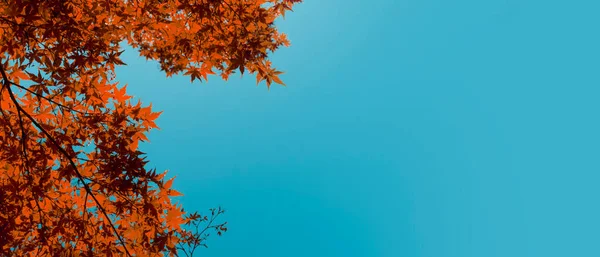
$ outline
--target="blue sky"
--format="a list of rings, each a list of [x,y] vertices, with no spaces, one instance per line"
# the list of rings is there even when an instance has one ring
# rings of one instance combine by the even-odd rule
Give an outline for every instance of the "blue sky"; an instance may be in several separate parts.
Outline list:
[[[124,53],[127,66],[118,69],[119,80],[129,84],[128,91],[164,113],[157,122],[161,129],[150,134],[151,143],[142,145],[155,168],[177,176],[174,186],[186,195],[180,199],[186,209],[202,211],[217,205],[225,207],[230,229],[222,238],[212,237],[200,256],[259,256],[266,257],[345,256],[477,257],[511,256],[600,256],[599,155],[600,38],[598,32],[598,1],[403,0],[329,1],[305,1],[277,24],[293,43],[272,56],[274,65],[287,73],[281,76],[288,86],[256,87],[254,76],[235,77],[226,82],[212,76],[207,83],[190,84],[189,78],[178,76],[167,79],[154,62],[147,62],[130,49]]]

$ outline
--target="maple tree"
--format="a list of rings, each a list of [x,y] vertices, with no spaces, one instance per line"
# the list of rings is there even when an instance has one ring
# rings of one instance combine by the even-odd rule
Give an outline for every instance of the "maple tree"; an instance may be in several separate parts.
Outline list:
[[[172,188],[173,179],[166,179],[166,173],[146,168],[148,161],[138,147],[139,142],[148,141],[147,133],[158,126],[154,122],[160,114],[139,102],[135,103],[116,79],[115,66],[124,65],[120,57],[123,41],[138,50],[141,56],[159,62],[161,70],[168,76],[183,74],[194,80],[206,81],[209,75],[218,73],[225,80],[236,71],[256,74],[257,82],[266,81],[267,87],[274,83],[283,84],[268,59],[270,53],[289,43],[285,35],[277,31],[274,21],[301,0],[3,0],[0,10],[0,166],[0,256],[175,256],[183,254],[190,257],[197,246],[205,245],[206,231],[215,230],[219,235],[227,229],[224,223],[215,223],[216,217],[222,213],[222,209],[213,209],[209,217],[187,212],[171,198],[182,195]]]

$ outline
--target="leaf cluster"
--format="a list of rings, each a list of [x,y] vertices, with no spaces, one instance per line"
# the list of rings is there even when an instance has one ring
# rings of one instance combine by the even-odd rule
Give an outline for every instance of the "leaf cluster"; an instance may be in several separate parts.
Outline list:
[[[138,50],[141,56],[159,62],[162,70],[169,76],[182,73],[194,80],[207,81],[208,75],[217,74],[226,79],[236,71],[255,74],[258,82],[283,84],[279,76],[282,72],[274,69],[268,59],[270,53],[289,43],[285,35],[277,31],[274,22],[300,0],[4,0],[0,7],[0,256],[174,256],[181,252],[192,255],[197,246],[205,246],[207,230],[216,230],[218,235],[227,230],[224,223],[216,224],[213,219],[222,213],[221,209],[212,210],[210,218],[194,213],[189,214],[171,198],[182,195],[172,188],[173,179],[166,179],[166,173],[147,168],[148,160],[138,147],[139,143],[147,141],[149,131],[158,128],[155,122],[161,113],[132,100],[124,85],[119,85],[114,67],[125,64],[121,59],[123,41]],[[191,226],[196,230],[184,230]]]

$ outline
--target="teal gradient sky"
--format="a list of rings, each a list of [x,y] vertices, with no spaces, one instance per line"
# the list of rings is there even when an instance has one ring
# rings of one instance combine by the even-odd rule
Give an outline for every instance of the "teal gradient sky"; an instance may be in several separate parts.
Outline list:
[[[254,76],[235,76],[226,82],[212,76],[207,84],[190,83],[188,77],[178,76],[167,79],[154,62],[147,62],[130,49],[124,53],[127,66],[118,69],[119,80],[129,84],[128,91],[163,113],[157,122],[161,129],[150,134],[151,143],[142,145],[154,167],[177,176],[174,186],[186,195],[180,199],[186,209],[203,211],[218,204],[225,208],[230,230],[222,238],[212,237],[200,256],[304,257],[308,256],[461,257],[600,256],[600,135],[600,101],[599,1],[461,0],[369,0],[306,0],[277,24],[293,43],[291,47],[280,50],[272,58],[288,87],[256,87]]]

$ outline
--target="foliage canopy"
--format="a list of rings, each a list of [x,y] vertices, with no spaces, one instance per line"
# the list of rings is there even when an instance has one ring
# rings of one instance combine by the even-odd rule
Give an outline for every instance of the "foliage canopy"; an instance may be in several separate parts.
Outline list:
[[[268,55],[283,45],[290,45],[285,35],[277,31],[274,21],[301,0],[5,0],[0,7],[0,69],[2,85],[0,92],[0,256],[151,256],[176,255],[183,252],[187,255],[204,242],[207,229],[216,230],[218,234],[226,230],[225,224],[213,223],[215,217],[222,213],[221,209],[213,210],[210,217],[186,212],[170,198],[181,195],[172,188],[173,179],[165,180],[166,173],[146,168],[148,161],[138,149],[139,142],[147,140],[147,133],[158,126],[154,122],[160,114],[139,102],[135,103],[116,79],[115,66],[124,65],[120,57],[123,41],[138,50],[141,56],[158,62],[167,76],[183,73],[193,80],[207,80],[209,74],[218,74],[225,80],[236,71],[254,73],[258,82],[283,84],[268,59]],[[186,224],[197,229],[185,230]]]

